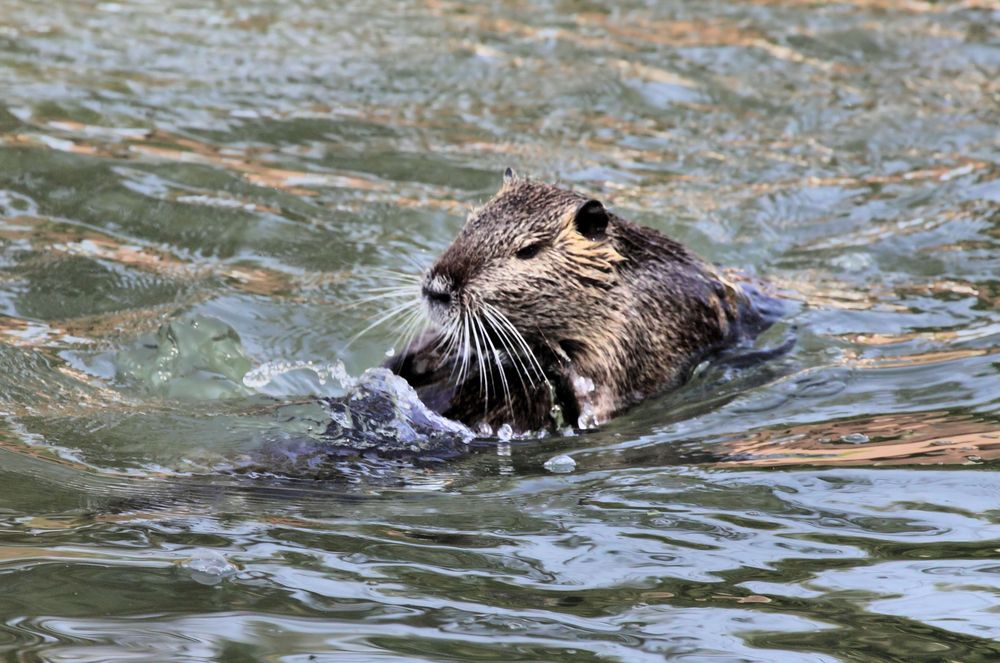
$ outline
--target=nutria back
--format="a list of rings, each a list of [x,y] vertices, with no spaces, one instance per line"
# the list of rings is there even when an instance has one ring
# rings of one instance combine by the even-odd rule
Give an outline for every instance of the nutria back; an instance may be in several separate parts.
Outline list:
[[[515,176],[508,168],[500,191],[486,204],[472,212],[460,233],[422,278],[421,293],[431,327],[387,366],[410,382],[430,408],[474,427],[485,423],[494,428],[506,422],[522,432],[570,423],[587,428],[604,422],[649,395],[679,386],[705,356],[759,333],[775,316],[764,316],[746,292],[684,246],[653,229],[637,225],[609,212],[601,202],[579,193]]]

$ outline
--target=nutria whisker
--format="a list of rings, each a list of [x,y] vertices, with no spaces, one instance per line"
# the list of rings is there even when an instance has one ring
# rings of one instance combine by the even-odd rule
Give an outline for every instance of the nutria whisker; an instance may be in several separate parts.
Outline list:
[[[514,348],[515,343],[509,331],[502,326],[494,313],[485,307],[484,312],[485,318],[499,338],[512,362],[512,366],[516,373],[522,386],[522,390],[527,398],[529,395],[528,385],[525,381],[525,377],[533,387],[535,383],[533,377],[529,375],[527,366],[521,357],[521,353]]]
[[[440,367],[454,354],[457,348],[458,338],[457,330],[458,326],[457,319],[453,319],[442,331],[432,349],[432,353],[442,356],[436,367]],[[454,372],[455,368],[453,363],[451,377],[454,377]]]
[[[503,404],[510,405],[511,401],[509,386],[503,366],[501,354],[493,340],[487,332],[486,327],[486,321],[484,321],[483,316],[477,316],[476,320],[484,340],[484,344],[489,343],[490,357],[495,364],[503,390],[505,399]],[[492,377],[492,371],[490,371],[490,377]]]
[[[463,311],[461,319],[462,320],[460,332],[462,335],[462,365],[459,374],[459,378],[458,382],[461,384],[468,375],[468,369],[472,351],[470,337],[470,326],[468,320],[468,313]]]
[[[367,296],[351,301],[344,306],[343,310],[350,310],[357,307],[387,299],[400,299],[405,298],[410,299],[419,298],[419,287],[413,286],[407,286],[403,287],[395,286],[397,287],[387,288],[381,292],[375,289],[363,291],[369,293],[374,293]]]
[[[451,362],[451,370],[449,374],[449,380],[453,380],[458,366],[457,357],[460,340],[460,318],[452,316],[443,329],[437,329],[436,339],[430,349],[431,356],[437,359],[434,365],[434,369],[442,368],[454,356],[457,360]]]
[[[484,394],[484,412],[488,410],[488,406],[490,393],[490,377],[487,373],[486,368],[486,358],[484,355],[485,344],[480,344],[480,331],[478,323],[478,317],[475,311],[470,311],[469,314],[472,337],[476,353],[476,362],[479,373],[479,379],[480,389]]]
[[[468,377],[471,365],[471,361],[473,352],[471,339],[472,337],[472,327],[469,318],[469,314],[466,310],[463,314],[464,350],[463,348],[464,377]]]
[[[413,341],[427,326],[428,321],[424,313],[423,307],[419,305],[419,300],[417,305],[404,316],[400,329],[402,329],[392,346],[393,352],[398,348],[402,350],[409,346]]]
[[[395,306],[385,313],[381,315],[373,322],[367,326],[348,340],[343,349],[345,352],[359,338],[379,325],[384,323],[395,317],[404,313],[409,309],[420,305],[419,300],[410,300]]]
[[[484,308],[483,317],[485,323],[501,343],[504,352],[509,358],[526,396],[528,395],[527,386],[525,382],[526,366],[518,354],[513,348],[508,332],[498,325],[492,313],[488,310]],[[497,351],[497,366],[501,373],[502,380],[506,383],[506,378],[502,368],[502,361],[499,355],[499,351]],[[510,402],[509,389],[506,389],[508,402]]]
[[[418,274],[414,274],[382,268],[375,268],[372,272],[391,280],[403,281],[413,283],[419,283],[422,277]]]
[[[421,274],[427,270],[428,264],[421,264],[419,260],[410,253],[402,254],[402,257],[410,266],[414,268],[414,274]],[[401,274],[409,274],[405,272],[397,272]]]
[[[545,373],[533,350],[528,344],[521,333],[508,318],[508,317],[497,309],[493,308],[493,314],[497,317],[502,329],[506,329],[513,339],[519,346],[529,361],[529,365],[533,370],[538,380],[543,382],[547,381]],[[534,384],[534,379],[528,378]]]
[[[480,311],[475,311],[473,319],[478,329],[477,334],[482,338],[482,347],[481,351],[484,355],[480,361],[481,369],[485,375],[486,392],[485,396],[488,403],[490,384],[493,379],[493,373],[491,362],[495,365],[500,376],[501,382],[506,398],[505,403],[509,402],[509,390],[507,386],[502,364],[498,356],[498,351],[494,343],[487,333]],[[494,394],[498,395],[494,385]]]
[[[532,366],[540,381],[545,382],[546,380],[545,374],[536,356],[520,332],[513,324],[505,314],[494,306],[489,304],[484,304],[485,308],[495,316],[496,321],[510,332],[530,361]],[[534,380],[530,381],[534,386]]]
[[[419,292],[419,285],[415,283],[411,283],[404,285],[397,285],[383,286],[360,289],[360,292],[364,294],[373,294],[407,292],[415,291]]]
[[[394,306],[387,311],[380,311],[367,316],[363,320],[366,322],[384,315],[388,315],[392,312],[398,310],[402,311],[410,307],[419,307],[419,301],[414,301],[412,293],[406,298],[406,300],[393,305]]]
[[[463,368],[467,354],[466,349],[467,331],[464,324],[464,315],[460,314],[456,318],[455,336],[456,342],[454,350],[455,361],[452,368],[452,375],[450,379],[463,375]]]

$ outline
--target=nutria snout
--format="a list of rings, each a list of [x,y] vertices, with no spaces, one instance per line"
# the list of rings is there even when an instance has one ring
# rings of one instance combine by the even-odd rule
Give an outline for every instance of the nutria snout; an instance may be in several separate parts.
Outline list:
[[[431,312],[436,312],[447,309],[451,305],[453,298],[453,284],[444,277],[428,275],[421,288],[421,293],[427,302],[428,308]]]

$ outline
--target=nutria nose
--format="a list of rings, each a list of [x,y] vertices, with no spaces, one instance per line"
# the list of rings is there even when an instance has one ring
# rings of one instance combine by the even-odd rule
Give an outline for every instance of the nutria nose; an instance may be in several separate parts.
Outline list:
[[[451,303],[451,293],[446,290],[441,290],[433,289],[427,285],[422,286],[422,295],[430,301],[430,302],[437,303],[447,306]]]

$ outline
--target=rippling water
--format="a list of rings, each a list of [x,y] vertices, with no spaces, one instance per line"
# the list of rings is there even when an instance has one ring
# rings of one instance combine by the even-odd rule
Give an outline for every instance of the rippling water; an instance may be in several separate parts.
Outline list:
[[[0,651],[24,661],[501,660],[994,661],[1000,653],[1000,212],[1000,6],[992,1],[852,0],[829,5],[802,0],[723,2],[457,2],[95,2],[0,0]],[[313,396],[343,393],[310,370],[293,371],[257,390],[240,380],[246,370],[273,362],[344,363],[351,376],[380,361],[395,340],[392,329],[376,329],[347,345],[378,307],[346,308],[387,269],[415,270],[448,244],[468,207],[490,196],[506,166],[598,195],[622,215],[666,231],[712,260],[770,279],[796,304],[764,342],[794,331],[798,347],[779,362],[744,370],[709,369],[681,391],[648,402],[594,433],[480,448],[444,466],[347,460],[334,477],[290,479],[224,472],[265,444],[309,438],[327,423]],[[542,464],[563,453],[577,461],[570,474],[550,474]]]

